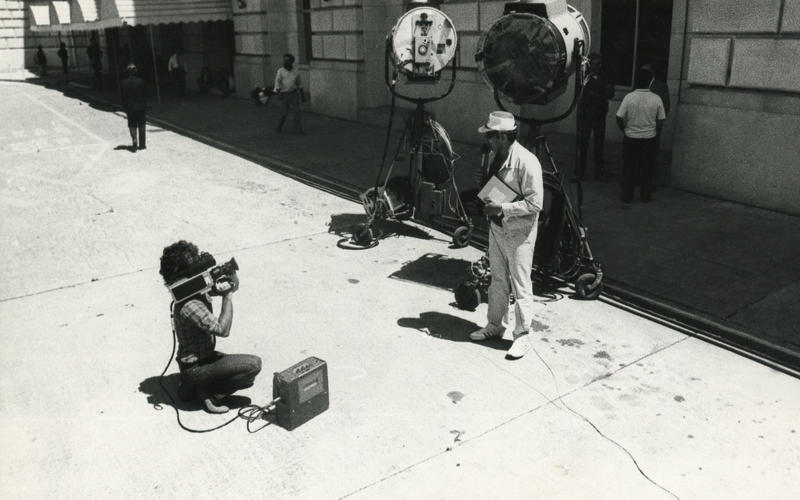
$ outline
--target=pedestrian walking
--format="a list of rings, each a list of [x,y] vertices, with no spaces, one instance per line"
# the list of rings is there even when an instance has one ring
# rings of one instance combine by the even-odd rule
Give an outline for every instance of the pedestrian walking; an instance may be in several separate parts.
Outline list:
[[[490,146],[488,182],[501,182],[515,195],[510,199],[499,203],[497,199],[485,199],[484,213],[490,218],[488,255],[492,274],[491,283],[488,290],[488,322],[486,326],[470,334],[470,340],[481,341],[494,337],[502,337],[506,327],[510,293],[515,297],[515,325],[513,333],[514,342],[507,352],[507,359],[517,359],[525,355],[531,348],[529,330],[533,320],[533,297],[531,275],[539,213],[543,205],[543,184],[541,164],[534,154],[517,142],[518,129],[513,114],[501,110],[490,113],[487,123],[478,129]]]
[[[68,73],[69,55],[66,46],[65,42],[60,42],[60,46],[57,54],[61,61],[62,69],[63,74],[66,81],[66,77]]]
[[[606,125],[606,118],[608,110],[608,100],[614,96],[614,87],[612,82],[605,78],[602,72],[602,56],[598,53],[590,53],[589,58],[589,68],[577,112],[579,143],[576,178],[581,180],[585,179],[585,173],[590,137],[593,136],[594,154],[594,178],[601,181],[607,181],[604,164],[604,149]]]
[[[298,133],[303,133],[301,118],[300,102],[305,100],[302,86],[298,70],[294,67],[295,57],[291,54],[286,53],[283,57],[283,66],[277,70],[273,93],[277,94],[280,104],[281,112],[276,131],[281,133],[287,117],[290,113],[293,115],[296,129]]]
[[[102,90],[103,86],[102,70],[103,68],[102,61],[103,53],[98,42],[96,35],[91,35],[90,43],[87,49],[87,54],[93,71],[95,86],[98,90]]]
[[[47,59],[46,55],[43,50],[41,43],[37,47],[37,51],[35,55],[35,60],[36,64],[40,67],[40,76],[43,77],[47,76]]]
[[[137,67],[131,63],[126,67],[127,78],[121,83],[122,97],[122,106],[127,116],[128,126],[132,141],[132,149],[134,152],[138,149],[146,149],[146,92],[145,81],[137,75]],[[138,132],[138,143],[137,140],[137,130]]]
[[[180,50],[176,50],[170,58],[168,62],[168,71],[172,78],[176,96],[180,97],[184,97],[186,93],[186,76],[187,68],[182,54]]]
[[[661,98],[649,90],[650,80],[649,74],[643,71],[638,71],[635,77],[636,89],[624,97],[616,114],[616,120],[619,127],[624,133],[623,144],[623,177],[621,199],[624,203],[630,203],[633,198],[636,181],[640,178],[640,199],[644,202],[650,202],[652,192],[651,187],[652,175],[657,149],[657,138],[666,116]]]

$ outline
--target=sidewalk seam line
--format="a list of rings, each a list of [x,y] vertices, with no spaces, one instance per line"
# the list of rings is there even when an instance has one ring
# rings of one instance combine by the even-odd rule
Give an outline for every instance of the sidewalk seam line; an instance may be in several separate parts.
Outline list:
[[[94,278],[88,281],[78,282],[57,287],[33,292],[23,295],[5,298],[0,298],[0,304],[4,303],[28,298],[49,293],[77,287],[97,282],[109,280],[132,275],[146,271],[153,271],[159,269],[153,266],[102,277],[100,278]],[[319,232],[309,233],[288,238],[286,238],[248,247],[242,247],[219,253],[223,255],[239,251],[246,251],[269,246],[312,236],[316,236],[330,233],[327,231],[321,231]]]

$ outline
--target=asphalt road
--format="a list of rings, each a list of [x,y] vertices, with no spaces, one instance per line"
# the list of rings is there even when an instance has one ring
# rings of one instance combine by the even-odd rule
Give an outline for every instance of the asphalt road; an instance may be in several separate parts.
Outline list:
[[[123,148],[130,141],[123,117],[33,85],[0,83],[0,253],[0,369],[0,490],[5,498],[209,498],[213,497],[330,498],[796,498],[800,492],[800,384],[798,380],[608,304],[571,300],[568,290],[537,298],[536,350],[517,362],[503,359],[508,339],[484,345],[468,342],[467,334],[484,322],[486,305],[471,312],[454,308],[451,289],[463,279],[467,263],[480,255],[474,248],[451,250],[446,235],[408,223],[374,249],[356,252],[338,249],[339,234],[362,215],[360,206],[286,178],[247,161],[157,127],[148,127],[148,150],[133,154]],[[331,408],[294,431],[237,421],[218,431],[197,435],[181,430],[157,377],[170,357],[169,297],[156,271],[162,247],[178,239],[190,239],[222,261],[234,255],[242,268],[232,335],[218,344],[219,350],[260,354],[264,368],[254,387],[243,393],[260,405],[272,399],[272,375],[313,354],[328,362]],[[194,428],[210,428],[225,421],[181,402],[183,423]],[[165,385],[174,390],[176,367],[172,364]]]

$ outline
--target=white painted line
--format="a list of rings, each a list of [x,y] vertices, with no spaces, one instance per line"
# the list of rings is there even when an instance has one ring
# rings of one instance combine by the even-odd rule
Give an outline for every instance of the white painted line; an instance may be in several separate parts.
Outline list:
[[[73,119],[67,116],[50,106],[46,104],[40,100],[30,95],[25,94],[26,97],[31,100],[38,104],[52,113],[60,117],[62,120],[66,121],[72,125],[98,141],[103,144],[106,144],[106,141]]]

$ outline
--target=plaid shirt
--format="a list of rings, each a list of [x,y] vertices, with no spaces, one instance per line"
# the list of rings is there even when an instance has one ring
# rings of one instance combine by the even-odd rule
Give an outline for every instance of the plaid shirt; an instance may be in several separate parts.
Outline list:
[[[191,299],[178,307],[174,314],[175,329],[179,345],[176,359],[180,362],[189,364],[201,361],[212,354],[215,348],[216,336],[222,334],[222,329],[217,319],[213,314],[211,302],[206,299]]]

